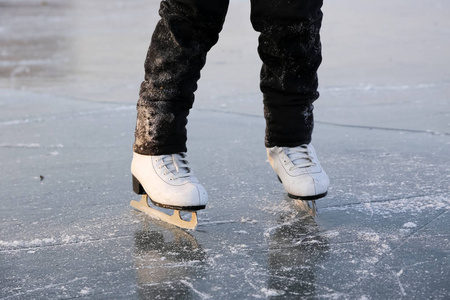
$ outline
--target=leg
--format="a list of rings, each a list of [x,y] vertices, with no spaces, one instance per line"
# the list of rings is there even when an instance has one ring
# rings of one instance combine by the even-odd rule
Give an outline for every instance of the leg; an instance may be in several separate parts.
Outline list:
[[[313,200],[323,197],[327,194],[329,183],[328,177],[320,165],[313,147],[310,143],[313,126],[313,102],[319,97],[318,88],[317,70],[321,62],[321,46],[319,33],[322,19],[322,0],[298,0],[294,1],[280,0],[252,0],[252,12],[251,16],[253,27],[260,32],[258,52],[263,62],[261,73],[261,90],[264,95],[264,113],[266,121],[266,135],[265,142],[269,161],[290,197],[305,200]]]
[[[218,40],[218,35],[222,28],[228,6],[228,0],[166,0],[161,2],[160,14],[161,18],[154,32],[145,63],[145,80],[141,85],[140,96],[137,106],[137,117],[133,158],[131,166],[134,191],[139,194],[146,194],[155,205],[176,210],[188,210],[193,211],[205,208],[208,199],[206,191],[191,171],[186,156],[186,131],[187,117],[194,101],[194,95],[201,70],[205,63],[207,53]],[[195,228],[196,218],[192,212],[192,222],[187,223],[180,219],[177,212],[169,217],[147,206],[147,196],[140,202],[132,202],[132,206],[175,225],[186,228]]]
[[[310,143],[313,126],[313,103],[319,96],[318,89],[317,70],[321,62],[321,47],[319,31],[321,26],[322,15],[321,8],[322,0],[298,0],[294,1],[278,0],[252,0],[252,7],[251,18],[254,29],[260,33],[258,51],[263,63],[261,74],[261,89],[264,95],[264,113],[266,120],[266,147],[281,146],[293,147]]]
[[[224,21],[228,6],[228,0],[167,0],[161,2],[160,14],[161,18],[154,32],[145,63],[145,79],[141,86],[140,97],[137,106],[137,120],[135,136],[134,152],[145,155],[171,154],[186,151],[186,131],[187,117],[194,100],[194,93],[197,88],[197,82],[200,77],[200,72],[206,61],[206,54],[217,41]]]

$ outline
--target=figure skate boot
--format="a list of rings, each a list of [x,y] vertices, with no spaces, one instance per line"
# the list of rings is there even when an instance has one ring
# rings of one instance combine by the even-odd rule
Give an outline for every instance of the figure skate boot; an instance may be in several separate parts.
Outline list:
[[[196,211],[205,208],[208,201],[207,192],[199,182],[192,172],[187,161],[185,153],[180,153],[168,155],[150,156],[133,153],[133,158],[131,166],[131,170],[133,177],[133,190],[138,194],[143,194],[141,202],[131,201],[132,206],[148,214],[179,227],[190,229],[194,229],[197,224],[197,218]],[[163,208],[174,209],[174,215],[169,215],[148,206],[148,198],[155,205]],[[180,218],[180,211],[190,211],[192,215],[190,222]]]
[[[330,182],[328,176],[322,168],[317,158],[314,148],[311,144],[306,144],[296,147],[277,147],[267,148],[267,153],[269,162],[283,185],[290,198],[309,201],[318,199],[326,196]]]

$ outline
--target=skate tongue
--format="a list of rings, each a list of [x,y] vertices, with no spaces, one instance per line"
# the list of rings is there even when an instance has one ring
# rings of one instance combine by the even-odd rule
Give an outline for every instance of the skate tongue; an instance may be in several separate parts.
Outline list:
[[[310,167],[315,165],[312,158],[309,154],[307,145],[300,145],[302,146],[294,147],[295,148],[284,147],[283,149],[295,167],[296,168],[301,168]]]
[[[190,168],[186,159],[185,160],[186,155],[183,153],[177,153],[179,154],[174,154],[165,156],[164,163],[168,169],[172,174],[178,178],[181,178],[190,176]]]

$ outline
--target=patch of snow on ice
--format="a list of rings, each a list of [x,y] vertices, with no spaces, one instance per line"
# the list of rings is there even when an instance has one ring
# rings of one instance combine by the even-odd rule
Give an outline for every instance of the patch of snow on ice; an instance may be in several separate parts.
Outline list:
[[[37,143],[26,143],[28,144],[23,143],[13,144],[5,143],[1,143],[0,146],[2,148],[37,148],[41,147],[41,145]]]
[[[35,239],[28,241],[19,240],[11,241],[6,241],[0,240],[0,247],[9,248],[27,248],[32,247],[43,246],[51,244],[53,244],[57,241],[53,238],[46,238],[42,239]]]
[[[333,210],[354,210],[371,216],[376,215],[389,217],[393,214],[401,214],[406,213],[415,214],[419,214],[427,210],[434,211],[442,209],[450,209],[450,200],[448,195],[439,195],[437,196],[426,196],[413,198],[409,198],[379,202],[372,202],[367,206],[367,202],[346,206],[342,206],[326,208],[323,208],[322,211]]]
[[[372,242],[378,242],[380,239],[379,235],[377,233],[371,232],[359,232],[358,235],[362,240],[364,240]]]
[[[244,244],[239,244],[241,245],[230,246],[228,247],[231,253],[234,254],[243,254],[248,250],[248,246]]]
[[[52,145],[48,145],[44,146],[38,143],[19,143],[15,144],[7,143],[1,143],[0,146],[0,148],[28,148],[32,149],[39,148],[46,148],[50,149],[55,148],[62,148],[65,147],[61,144]],[[55,153],[57,153],[53,155],[57,155],[59,153],[55,151],[54,152],[50,152],[50,154]]]
[[[89,240],[90,237],[86,235],[79,235],[81,236],[73,235],[66,235],[68,234],[64,235],[61,238],[62,243],[65,244],[76,243],[84,241]]]
[[[264,292],[265,297],[272,297],[284,295],[285,293],[284,291],[272,289],[263,288],[260,290],[263,294]]]
[[[69,244],[82,242],[90,239],[90,237],[86,235],[79,235],[81,236],[73,235],[65,235],[56,238],[54,237],[44,238],[38,239],[38,238],[30,240],[24,240],[6,241],[0,240],[0,249],[2,250],[23,249],[39,247],[45,246],[49,246]]]
[[[402,227],[407,228],[414,228],[418,226],[413,222],[408,222],[402,225],[404,226]]]
[[[85,287],[78,293],[82,295],[87,295],[91,293],[91,290],[87,287]]]
[[[339,236],[339,232],[335,230],[329,230],[331,231],[326,231],[321,234],[322,237],[329,238],[333,238]]]
[[[247,218],[242,217],[240,221],[242,223],[246,223],[253,224],[258,223],[258,221],[253,219]]]

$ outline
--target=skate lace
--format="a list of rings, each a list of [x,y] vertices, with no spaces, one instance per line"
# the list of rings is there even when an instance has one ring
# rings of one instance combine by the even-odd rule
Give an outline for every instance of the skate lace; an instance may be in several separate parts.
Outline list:
[[[293,165],[290,169],[290,171],[300,168],[305,168],[313,166],[317,165],[316,164],[313,158],[310,154],[308,150],[309,150],[306,144],[300,146],[291,148],[287,147],[283,147],[283,149],[287,157],[289,158]]]
[[[172,180],[184,178],[188,178],[192,175],[190,166],[186,158],[186,153],[176,153],[178,154],[164,155],[160,158],[161,162],[160,168],[166,167],[165,175],[171,174],[170,180]]]

